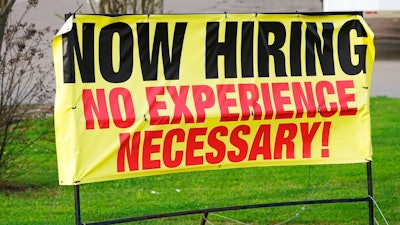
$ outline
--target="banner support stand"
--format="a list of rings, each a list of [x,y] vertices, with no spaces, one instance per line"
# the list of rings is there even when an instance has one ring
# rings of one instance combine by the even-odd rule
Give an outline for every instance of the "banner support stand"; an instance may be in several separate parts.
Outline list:
[[[372,165],[371,161],[369,161],[366,163],[367,169],[367,174],[368,192],[368,199],[369,217],[369,225],[374,225],[374,213],[373,196],[373,190],[372,173]]]
[[[75,211],[75,224],[77,225],[81,225],[81,217],[80,204],[80,200],[79,185],[75,185],[74,188],[74,195]]]
[[[374,210],[372,178],[372,164],[370,160],[366,164],[367,176],[367,180],[368,196],[363,198],[353,198],[333,199],[311,200],[306,201],[284,202],[280,202],[260,204],[248,205],[230,206],[218,208],[214,208],[193,210],[169,213],[162,214],[158,214],[134,217],[119,219],[98,222],[90,223],[82,223],[81,219],[80,200],[80,196],[79,185],[75,185],[74,188],[75,214],[75,225],[81,225],[85,224],[90,225],[104,225],[120,223],[139,221],[154,219],[188,215],[197,214],[202,214],[202,219],[200,224],[205,225],[207,222],[207,218],[210,212],[219,212],[235,210],[241,210],[259,208],[278,207],[283,206],[287,206],[321,204],[340,203],[361,202],[363,201],[368,203],[369,221],[369,225],[374,225]]]

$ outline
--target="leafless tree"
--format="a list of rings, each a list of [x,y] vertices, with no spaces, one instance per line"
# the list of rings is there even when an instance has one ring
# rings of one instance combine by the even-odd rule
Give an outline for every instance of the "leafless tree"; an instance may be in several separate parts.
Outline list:
[[[3,40],[4,34],[4,33],[9,15],[11,11],[11,9],[14,4],[16,0],[1,0],[0,3],[0,40]],[[1,44],[0,46],[0,53],[1,51]]]
[[[163,0],[87,0],[89,6],[92,12],[100,14],[143,14],[162,13]]]
[[[39,103],[43,102],[53,94],[53,89],[49,85],[48,75],[50,75],[51,65],[44,63],[44,37],[46,33],[50,32],[50,28],[38,29],[34,23],[29,23],[24,21],[25,15],[38,4],[38,0],[28,0],[26,9],[17,21],[10,22],[9,16],[15,0],[0,0],[0,109],[0,184],[9,177],[17,175],[16,171],[23,171],[14,164],[21,161],[27,149],[40,136],[40,132],[36,132],[36,138],[26,139],[24,133],[30,130],[29,121],[32,112]]]

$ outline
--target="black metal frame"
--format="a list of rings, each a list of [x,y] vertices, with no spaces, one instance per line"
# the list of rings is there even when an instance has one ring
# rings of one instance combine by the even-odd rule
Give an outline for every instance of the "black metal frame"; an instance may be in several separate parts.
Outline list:
[[[366,162],[368,195],[363,198],[350,198],[330,199],[314,200],[302,201],[282,202],[258,204],[231,206],[223,207],[192,210],[175,212],[162,214],[157,214],[133,217],[88,223],[82,223],[81,218],[80,195],[79,185],[74,186],[75,225],[103,225],[114,224],[146,220],[180,216],[196,214],[203,214],[201,218],[201,225],[205,225],[207,221],[207,217],[209,213],[226,211],[250,209],[286,206],[304,205],[321,204],[340,203],[363,202],[368,202],[369,220],[369,225],[374,225],[374,212],[373,193],[372,170],[372,165],[371,161]],[[315,15],[330,14],[334,15],[343,13],[347,14],[362,15],[362,12],[351,12],[315,13],[302,13],[300,14]],[[73,52],[71,43],[67,45],[68,56],[71,56]],[[68,70],[73,68],[73,63],[71,59],[70,64],[70,68],[63,68]],[[70,13],[65,15],[65,20],[74,14]],[[70,34],[66,37],[71,40]]]
[[[372,165],[371,161],[366,162],[367,178],[367,185],[368,195],[363,198],[348,198],[330,199],[312,200],[302,201],[280,202],[272,203],[256,204],[246,205],[230,206],[215,208],[200,209],[194,210],[183,211],[161,214],[157,214],[133,217],[118,219],[97,222],[89,223],[82,223],[81,218],[80,200],[80,196],[79,185],[74,186],[75,216],[75,225],[105,225],[122,223],[155,219],[188,215],[197,214],[204,214],[201,218],[201,225],[205,225],[207,221],[207,217],[209,213],[216,212],[250,209],[261,208],[302,205],[323,204],[340,203],[363,202],[368,202],[369,220],[369,225],[373,225],[374,223],[373,191],[372,172]]]

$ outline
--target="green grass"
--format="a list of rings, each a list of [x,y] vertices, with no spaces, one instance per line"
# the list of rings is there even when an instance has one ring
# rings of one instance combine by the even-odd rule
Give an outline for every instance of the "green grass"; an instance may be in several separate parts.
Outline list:
[[[92,222],[136,216],[215,207],[312,199],[365,197],[367,194],[365,164],[301,166],[253,168],[186,173],[95,183],[80,186],[81,196],[82,222]],[[58,186],[57,169],[53,132],[51,130],[46,140],[27,149],[30,161],[38,164],[30,168],[31,163],[20,163],[19,168],[24,169],[25,173],[9,182],[8,187],[0,191],[0,225],[19,224],[74,224],[74,209],[73,186]],[[379,206],[390,224],[400,224],[400,146],[400,115],[400,99],[379,97],[371,99],[372,135],[374,153],[372,166],[373,171],[374,197]],[[208,217],[210,224],[239,224],[226,218],[229,218],[250,224],[275,224],[288,220],[290,224],[368,224],[368,212],[367,203],[361,203],[332,204],[300,206],[290,206],[210,213]],[[131,224],[200,224],[201,214],[136,222]],[[37,128],[52,127],[52,118],[38,122]],[[376,207],[375,216],[379,224],[385,224]]]

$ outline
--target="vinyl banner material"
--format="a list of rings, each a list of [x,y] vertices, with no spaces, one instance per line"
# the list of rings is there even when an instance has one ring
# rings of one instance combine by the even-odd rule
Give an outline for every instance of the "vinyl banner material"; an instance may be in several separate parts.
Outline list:
[[[372,153],[369,102],[370,84],[375,51],[373,41],[373,33],[360,15],[248,14],[196,14],[192,15],[125,15],[121,16],[73,15],[52,41],[56,79],[55,124],[59,179],[61,185],[71,185],[108,180],[183,172],[244,167],[325,164],[358,163],[371,160]]]

